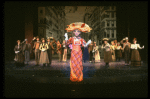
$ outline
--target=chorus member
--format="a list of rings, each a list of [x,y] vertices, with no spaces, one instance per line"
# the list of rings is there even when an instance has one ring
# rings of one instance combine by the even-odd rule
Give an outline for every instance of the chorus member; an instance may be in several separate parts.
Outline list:
[[[54,50],[53,43],[52,41],[51,43],[51,38],[53,37],[48,37],[47,39],[47,43],[48,47],[47,51],[49,62],[48,66],[50,66],[52,62],[52,51]]]
[[[67,47],[65,43],[65,40],[63,40],[63,45],[62,43],[63,51],[63,57],[62,61],[66,62],[67,60]]]
[[[112,60],[112,56],[111,52],[110,45],[108,42],[108,38],[105,38],[103,39],[104,43],[101,47],[103,50],[104,48],[104,61],[106,64],[106,66],[109,66],[109,62],[113,61]]]
[[[117,42],[119,41],[115,40],[114,39],[114,43],[115,47],[116,47],[118,43]],[[115,59],[117,57],[116,54],[116,49],[115,52]]]
[[[118,46],[117,45],[117,40],[114,40],[114,45]]]
[[[15,62],[15,65],[18,66],[24,65],[24,62],[22,50],[22,46],[19,39],[18,41],[17,39],[17,44],[14,49],[15,53],[15,60],[14,58]]]
[[[61,56],[62,52],[62,46],[59,40],[57,40],[57,53],[59,57],[59,62],[63,61],[62,60],[62,54]]]
[[[140,44],[137,44],[137,39],[135,38],[134,37],[133,42],[135,44],[131,44],[132,53],[131,54],[131,66],[141,66],[141,59],[138,49],[144,49],[144,45],[143,47],[140,47]]]
[[[115,54],[115,46],[116,46],[114,42],[115,41],[111,41],[111,46],[110,47],[112,55],[112,61],[116,61]]]
[[[28,63],[30,60],[30,55],[32,50],[31,45],[32,44],[28,43],[28,39],[26,39],[26,42],[23,46],[23,53],[25,57],[25,61],[28,65]]]
[[[68,40],[67,41],[68,37],[65,38],[67,39],[65,39],[67,43],[67,45],[72,44],[72,48],[70,62],[70,70],[71,68],[70,75],[70,80],[73,82],[79,82],[83,81],[83,74],[82,69],[83,71],[82,58],[82,53],[81,46],[88,46],[88,43],[86,44],[85,40],[78,35],[82,32],[87,33],[88,31],[89,33],[91,29],[87,24],[79,22],[74,22],[76,23],[73,23],[69,25],[68,24],[68,28],[66,28],[67,32],[69,32],[74,31],[72,32],[76,35],[73,37],[72,37]]]
[[[130,55],[130,48],[131,44],[132,43],[128,42],[128,37],[125,38],[125,43],[123,43],[124,56],[125,61],[125,65],[129,65]]]
[[[49,60],[47,52],[48,46],[46,42],[45,44],[45,39],[43,38],[41,39],[42,43],[40,45],[39,50],[41,50],[40,58],[39,63],[43,64],[43,66],[46,66],[46,64],[49,64]]]
[[[92,41],[90,45],[89,43],[88,49],[90,57],[89,56],[90,60],[90,64],[92,62],[93,56],[93,52],[92,54],[93,48],[93,43]]]
[[[118,42],[116,47],[115,48],[116,61],[120,61],[120,60],[122,56],[122,51],[121,53],[122,49],[122,46],[121,48],[120,42]]]
[[[127,41],[126,40],[124,37],[120,42],[121,47],[123,48],[123,44]],[[122,58],[124,58],[125,54],[124,55],[124,50],[122,48]]]
[[[35,56],[36,66],[40,65],[39,64],[40,54],[39,46],[40,47],[41,42],[39,41],[39,37],[37,35],[36,40],[38,40],[34,42],[33,50],[34,48],[35,50]]]
[[[100,55],[98,50],[98,46],[96,46],[96,42],[94,42],[93,51],[92,50],[94,58],[94,62],[100,62]]]

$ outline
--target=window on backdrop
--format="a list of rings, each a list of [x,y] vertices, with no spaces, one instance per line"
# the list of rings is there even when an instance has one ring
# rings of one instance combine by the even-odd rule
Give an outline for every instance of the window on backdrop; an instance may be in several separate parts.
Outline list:
[[[109,36],[111,35],[107,34],[107,38],[111,37]]]
[[[114,30],[112,30],[112,38],[114,38]]]
[[[107,23],[107,26],[109,26],[109,20]]]
[[[114,12],[112,12],[112,18],[114,18]]]
[[[114,26],[114,21],[112,21],[112,26]]]
[[[114,10],[114,6],[112,6],[112,10]]]
[[[110,30],[107,30],[107,38],[111,37],[110,36]]]
[[[40,10],[41,15],[43,12],[43,10]]]
[[[106,32],[104,32],[104,37],[106,37]]]

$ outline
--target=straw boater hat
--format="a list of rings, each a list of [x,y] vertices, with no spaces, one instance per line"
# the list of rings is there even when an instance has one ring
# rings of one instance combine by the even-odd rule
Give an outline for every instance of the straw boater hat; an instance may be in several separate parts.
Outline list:
[[[110,39],[106,38],[103,38],[103,41],[108,41]]]
[[[91,31],[93,29],[91,28],[86,24],[82,22],[77,22],[73,23],[69,24],[71,25],[66,25],[69,27],[64,30],[67,30],[67,32],[70,32],[77,29],[82,32],[86,33]]]
[[[134,37],[133,41],[137,41],[136,37],[135,39]]]
[[[125,40],[128,40],[128,37],[126,37]]]

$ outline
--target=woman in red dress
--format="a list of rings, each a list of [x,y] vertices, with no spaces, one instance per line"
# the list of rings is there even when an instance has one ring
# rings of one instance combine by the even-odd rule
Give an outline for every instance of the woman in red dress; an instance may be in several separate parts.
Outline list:
[[[73,82],[81,82],[83,79],[83,74],[82,69],[83,71],[82,60],[82,53],[81,46],[85,46],[83,47],[87,46],[87,45],[84,39],[79,36],[79,34],[82,32],[86,32],[84,33],[90,32],[91,29],[87,24],[79,22],[74,23],[70,24],[68,28],[66,28],[67,32],[69,32],[74,31],[72,32],[76,35],[75,36],[70,38],[69,40],[65,39],[67,43],[67,45],[72,44],[72,48],[70,62],[70,70],[71,68],[70,75],[70,80]],[[66,33],[65,35],[67,35]]]

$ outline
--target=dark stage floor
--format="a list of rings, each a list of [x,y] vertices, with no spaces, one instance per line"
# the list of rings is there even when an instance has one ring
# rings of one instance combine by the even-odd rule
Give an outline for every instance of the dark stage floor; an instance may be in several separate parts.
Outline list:
[[[128,66],[124,66],[124,61],[118,62],[111,62],[109,67],[105,69],[105,64],[102,58],[100,63],[83,63],[83,82],[77,83],[71,83],[69,79],[70,73],[69,60],[66,62],[59,62],[56,59],[52,61],[52,66],[50,67],[35,66],[35,61],[31,60],[28,65],[23,66],[25,67],[16,68],[14,64],[14,62],[6,62],[5,67],[5,94],[3,94],[7,97],[147,97],[148,95],[148,65],[146,62],[142,62],[142,66],[138,67]]]

